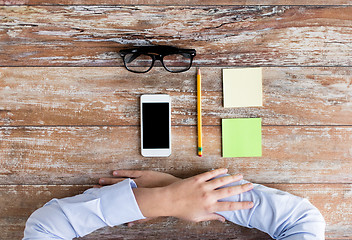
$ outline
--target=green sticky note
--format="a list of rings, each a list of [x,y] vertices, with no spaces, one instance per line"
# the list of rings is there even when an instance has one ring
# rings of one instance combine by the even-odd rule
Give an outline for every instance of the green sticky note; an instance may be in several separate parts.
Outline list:
[[[258,157],[262,156],[261,133],[261,118],[239,118],[237,119],[222,119],[222,137],[223,157]]]

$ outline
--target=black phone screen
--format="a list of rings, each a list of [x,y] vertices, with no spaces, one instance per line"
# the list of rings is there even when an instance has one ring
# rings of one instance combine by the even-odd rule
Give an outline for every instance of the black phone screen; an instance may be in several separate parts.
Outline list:
[[[147,149],[162,148],[170,148],[169,143],[169,118],[170,120],[169,111],[169,103],[165,103],[142,103],[142,114],[143,122],[142,120],[143,128],[143,148]]]

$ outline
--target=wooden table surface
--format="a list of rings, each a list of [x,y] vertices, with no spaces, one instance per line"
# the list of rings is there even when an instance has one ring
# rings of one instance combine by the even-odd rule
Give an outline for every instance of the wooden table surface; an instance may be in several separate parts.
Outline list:
[[[320,209],[327,222],[326,239],[352,239],[352,8],[350,0],[327,1],[323,0],[272,0],[259,7],[262,1],[250,0],[233,1],[229,0],[159,0],[154,2],[146,0],[79,0],[20,0],[0,2],[0,239],[21,239],[25,222],[32,212],[54,197],[59,198],[77,194],[97,183],[98,177],[109,176],[114,169],[145,169],[163,171],[182,177],[186,177],[218,167],[228,167],[231,173],[243,173],[246,179],[290,192],[308,199]],[[269,239],[268,235],[228,223],[224,224],[213,222],[194,224],[167,218],[129,228],[122,226],[101,229],[83,239]],[[172,155],[167,158],[145,158],[140,155],[139,96],[147,93],[165,93],[172,96]],[[197,49],[197,54],[193,67],[186,73],[172,74],[159,67],[146,74],[133,74],[124,69],[117,51],[130,46],[152,44],[170,45]],[[262,118],[263,156],[258,158],[221,158],[221,118],[258,117]],[[222,68],[259,66],[263,67],[263,107],[224,109],[222,95]],[[200,67],[203,75],[203,90],[204,156],[200,159],[196,154],[196,67]]]

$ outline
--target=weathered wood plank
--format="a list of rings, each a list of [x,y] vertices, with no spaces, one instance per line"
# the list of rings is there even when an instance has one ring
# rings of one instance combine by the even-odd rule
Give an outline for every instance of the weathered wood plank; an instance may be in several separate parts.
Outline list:
[[[226,5],[232,6],[237,5],[263,5],[263,1],[253,0],[235,0],[237,1],[229,0],[152,0],[154,1],[146,0],[81,0],[0,0],[0,5],[4,5],[8,6],[13,5],[75,5],[170,5],[174,6],[183,5],[191,6],[204,5],[210,5],[214,6],[219,5],[221,6]],[[265,5],[329,5],[351,5],[351,0],[336,0],[332,3],[331,1],[323,0],[310,0],[312,1],[304,0],[266,0]]]
[[[0,66],[121,66],[122,62],[117,53],[119,49],[132,45],[165,44],[194,48],[199,52],[194,65],[222,65],[231,66],[235,65],[248,66],[254,65],[287,66],[293,65],[320,66],[351,66],[352,18],[352,6],[185,6],[2,6],[0,10],[1,19],[0,32],[1,47],[0,52]]]
[[[138,236],[142,239],[150,239],[151,235],[155,239],[218,239],[220,235],[222,239],[271,239],[257,230],[252,230],[236,226],[230,223],[223,224],[215,222],[209,223],[194,224],[176,220],[172,218],[164,218],[148,223],[139,225],[129,228],[122,226],[111,228],[104,228],[84,238],[85,239],[134,239]],[[40,207],[46,202],[55,197],[60,198],[81,193],[85,189],[90,188],[87,186],[50,186],[40,185],[36,186],[30,185],[0,185],[0,228],[2,235],[2,239],[19,239],[22,235],[26,219],[36,209]],[[352,184],[271,184],[270,187],[278,188],[309,199],[322,213],[327,223],[327,239],[348,239],[352,234],[352,199],[351,201],[352,188]]]
[[[95,184],[100,176],[109,176],[112,170],[119,169],[146,169],[167,172],[181,176],[193,175],[213,168],[226,167],[233,173],[241,172],[249,180],[262,183],[352,183],[352,149],[352,127],[336,127],[330,126],[322,127],[264,126],[262,130],[263,136],[263,156],[259,158],[221,158],[221,126],[204,127],[204,156],[201,158],[196,155],[196,148],[197,140],[196,127],[179,126],[172,129],[172,155],[167,158],[143,158],[140,153],[140,132],[138,126],[114,127],[29,127],[2,127],[0,131],[0,184],[19,184],[23,183],[34,184]]]
[[[133,74],[123,68],[103,67],[75,67],[71,68],[51,67],[32,67],[26,68],[14,67],[6,68],[0,68],[0,125],[139,125],[139,98],[142,94],[155,93],[166,93],[172,95],[172,121],[174,125],[196,125],[196,92],[195,69],[181,74],[170,74],[162,68],[156,68],[147,74]],[[310,67],[272,67],[263,69],[263,92],[264,106],[256,108],[223,108],[222,85],[222,77],[221,68],[202,68],[203,84],[203,125],[220,125],[220,118],[249,117],[261,117],[264,125],[352,125],[352,119],[352,72],[351,68],[337,67],[316,68]]]

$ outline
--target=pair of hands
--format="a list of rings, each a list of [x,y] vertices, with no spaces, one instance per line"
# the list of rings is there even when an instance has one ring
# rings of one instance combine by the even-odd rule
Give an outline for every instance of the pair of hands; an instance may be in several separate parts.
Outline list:
[[[196,222],[214,220],[225,221],[225,218],[215,213],[221,211],[233,211],[241,209],[248,209],[254,206],[252,202],[218,202],[220,199],[235,195],[251,190],[253,186],[251,183],[235,186],[220,188],[227,184],[241,180],[243,177],[239,175],[228,176],[212,179],[218,176],[227,173],[227,169],[218,169],[204,173],[185,179],[178,178],[166,173],[151,171],[119,170],[113,172],[114,178],[101,178],[99,181],[100,186],[108,185],[117,183],[129,178],[133,179],[139,188],[132,189],[142,214],[148,219],[161,216],[171,216]]]

